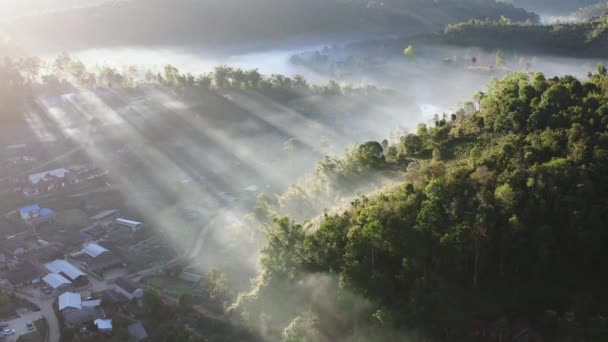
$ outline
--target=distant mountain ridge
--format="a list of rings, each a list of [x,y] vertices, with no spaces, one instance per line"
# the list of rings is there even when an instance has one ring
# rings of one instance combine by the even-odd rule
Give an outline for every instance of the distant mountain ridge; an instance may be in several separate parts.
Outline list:
[[[600,0],[509,0],[504,2],[512,3],[514,6],[524,8],[530,11],[545,15],[567,15],[580,8],[598,3]]]
[[[608,1],[604,1],[606,2],[599,3],[582,8],[571,14],[570,17],[575,20],[580,21],[586,20],[594,18],[608,15]]]
[[[6,0],[1,2],[0,3],[0,20],[14,19],[22,16],[33,15],[51,11],[58,11],[97,5],[113,0]]]
[[[449,0],[438,2],[415,0],[405,2],[396,0],[381,2],[354,0],[257,0],[253,1],[229,0],[173,0],[126,0],[122,1],[107,1],[98,6],[74,9],[55,13],[21,18],[3,26],[18,41],[28,40],[55,46],[73,46],[143,44],[165,44],[196,43],[207,44],[283,38],[293,35],[306,34],[310,35],[353,34],[403,35],[438,29],[446,24],[476,18],[487,18],[496,19],[505,16],[515,21],[538,21],[538,15],[492,0]]]

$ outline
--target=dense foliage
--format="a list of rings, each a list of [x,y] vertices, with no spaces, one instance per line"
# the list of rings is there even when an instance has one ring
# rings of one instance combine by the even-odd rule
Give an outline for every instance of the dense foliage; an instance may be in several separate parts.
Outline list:
[[[587,6],[579,9],[571,14],[570,17],[575,20],[587,20],[593,18],[600,17],[608,15],[608,1],[606,2],[602,2]]]
[[[608,267],[608,255],[602,248],[608,242],[606,206],[608,202],[608,78],[605,66],[600,66],[587,82],[569,76],[547,79],[541,74],[516,74],[490,84],[487,93],[476,96],[478,103],[469,115],[461,112],[444,119],[438,118],[432,130],[422,125],[417,133],[406,136],[397,147],[415,161],[409,165],[405,183],[379,195],[356,199],[348,210],[338,214],[326,214],[319,227],[309,228],[285,218],[276,218],[261,259],[262,270],[255,290],[239,298],[232,310],[256,326],[262,326],[268,338],[289,341],[366,340],[370,337],[403,340],[415,326],[425,332],[425,338],[445,341],[478,339],[485,333],[503,341],[518,333],[523,321],[530,325],[530,333],[546,338],[585,336],[588,340],[599,341],[607,339],[608,323],[605,319],[608,299],[604,290],[608,283],[604,270]],[[371,158],[384,167],[391,162],[375,156],[374,144],[369,144]],[[411,340],[424,340],[418,335]]]
[[[602,17],[579,23],[561,23],[550,25],[538,25],[515,23],[505,19],[499,21],[481,20],[473,20],[461,23],[448,25],[439,37],[439,41],[449,44],[463,46],[477,46],[490,49],[502,49],[580,57],[605,57],[608,53],[608,17]]]

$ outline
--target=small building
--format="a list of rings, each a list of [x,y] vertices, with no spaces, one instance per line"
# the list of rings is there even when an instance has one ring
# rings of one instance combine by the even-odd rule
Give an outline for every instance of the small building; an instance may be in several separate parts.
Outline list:
[[[98,222],[86,227],[80,231],[80,236],[83,241],[87,242],[96,240],[104,237],[109,230],[110,227],[108,225],[104,225]]]
[[[116,287],[116,291],[122,294],[130,300],[142,298],[144,291],[132,282],[122,276],[121,278],[116,279],[115,283]]]
[[[65,168],[61,168],[59,169],[51,170],[35,174],[28,176],[27,182],[23,189],[23,194],[26,196],[33,196],[59,190],[75,182],[73,174]]]
[[[110,269],[124,266],[123,260],[116,254],[112,252],[106,252],[94,258],[88,258],[90,259],[81,263],[81,268],[86,270],[90,272],[94,272],[103,278],[103,272]]]
[[[109,250],[100,245],[96,243],[87,243],[82,250],[83,253],[93,258],[95,258],[101,255],[101,254],[109,252]]]
[[[147,331],[145,329],[142,323],[138,321],[138,322],[129,325],[128,327],[128,331],[130,336],[137,341],[145,341],[148,337]]]
[[[74,283],[75,286],[84,285],[88,283],[88,280],[83,272],[65,260],[61,259],[58,259],[44,265],[44,266],[49,272],[59,274]]]
[[[112,209],[110,210],[106,210],[97,214],[93,216],[89,219],[92,223],[96,223],[102,221],[107,221],[111,222],[118,218],[119,211],[116,209]]]
[[[132,233],[138,232],[143,227],[143,223],[141,222],[129,220],[121,218],[119,218],[114,221],[114,226],[116,227],[129,229]]]
[[[94,300],[82,301],[81,303],[81,307],[84,308],[93,308],[101,306],[101,299],[96,299],[98,300]]]
[[[93,322],[97,319],[104,317],[104,313],[102,309],[98,307],[93,307],[91,308],[85,308],[64,310],[61,312],[63,319],[64,325],[71,327],[79,325],[88,322]]]
[[[81,295],[77,293],[66,292],[59,296],[58,301],[58,308],[60,312],[66,310],[78,310],[82,308],[82,304]]]
[[[112,331],[112,320],[110,319],[97,319],[93,322],[97,327],[99,332],[104,333],[111,333]]]
[[[21,219],[27,224],[36,226],[45,223],[50,223],[54,222],[56,216],[54,210],[47,208],[42,208],[36,204],[24,207],[19,210]]]
[[[56,293],[67,290],[71,287],[72,283],[66,278],[59,274],[54,273],[50,273],[41,279],[46,284]]]
[[[74,326],[88,322],[93,322],[97,319],[104,317],[104,311],[100,308],[101,300],[82,301],[81,295],[77,293],[66,292],[58,297],[58,308],[63,317],[64,324],[67,326]]]

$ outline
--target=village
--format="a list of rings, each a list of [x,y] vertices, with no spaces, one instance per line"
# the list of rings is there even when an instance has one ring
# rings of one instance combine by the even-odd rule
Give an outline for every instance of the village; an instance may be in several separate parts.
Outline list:
[[[128,333],[132,340],[143,341],[147,339],[147,327],[137,318],[141,310],[145,288],[157,289],[167,302],[177,301],[179,295],[203,296],[205,276],[191,265],[191,258],[185,250],[175,247],[147,223],[145,217],[125,204],[119,190],[113,187],[107,171],[86,163],[76,164],[72,162],[80,159],[76,153],[68,158],[55,159],[50,162],[40,155],[39,148],[23,144],[7,146],[3,152],[2,174],[7,176],[1,179],[0,283],[1,293],[11,299],[10,309],[0,312],[1,341],[60,341],[60,337],[67,329],[86,336],[111,336],[119,326]],[[72,161],[63,167],[45,167],[63,162]],[[51,146],[58,149],[69,150],[64,146]]]

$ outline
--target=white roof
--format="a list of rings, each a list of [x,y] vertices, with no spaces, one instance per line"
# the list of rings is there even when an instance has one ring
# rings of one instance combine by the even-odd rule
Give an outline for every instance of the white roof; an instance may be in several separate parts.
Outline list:
[[[250,192],[254,192],[258,191],[258,187],[255,185],[251,185],[247,187],[246,186],[245,190]]]
[[[35,174],[29,176],[29,180],[31,184],[37,184],[47,176],[49,175],[52,176],[59,178],[64,178],[67,173],[69,173],[69,171],[64,168],[59,168],[61,169],[57,169],[43,172]]]
[[[82,308],[86,308],[97,307],[101,305],[101,301],[100,299],[98,300],[82,301],[81,306]]]
[[[97,326],[99,330],[112,330],[112,320],[110,319],[96,319],[94,322]]]
[[[109,252],[109,250],[103,247],[96,243],[90,243],[86,245],[85,245],[82,251],[83,252],[90,256],[94,258],[106,252]]]
[[[135,221],[119,218],[117,220],[116,218],[116,223],[122,224],[125,225],[134,226],[138,225],[142,225],[143,223]]]
[[[59,309],[60,311],[67,308],[71,308],[80,309],[81,307],[81,298],[80,294],[76,293],[66,292],[65,293],[59,296]]]
[[[72,283],[67,279],[59,274],[54,273],[50,273],[44,277],[43,281],[53,288],[56,289],[63,285],[67,285]]]
[[[85,276],[85,274],[77,268],[65,260],[61,259],[58,259],[54,261],[44,265],[47,270],[52,273],[62,273],[66,275],[70,280],[74,280],[80,276]]]

